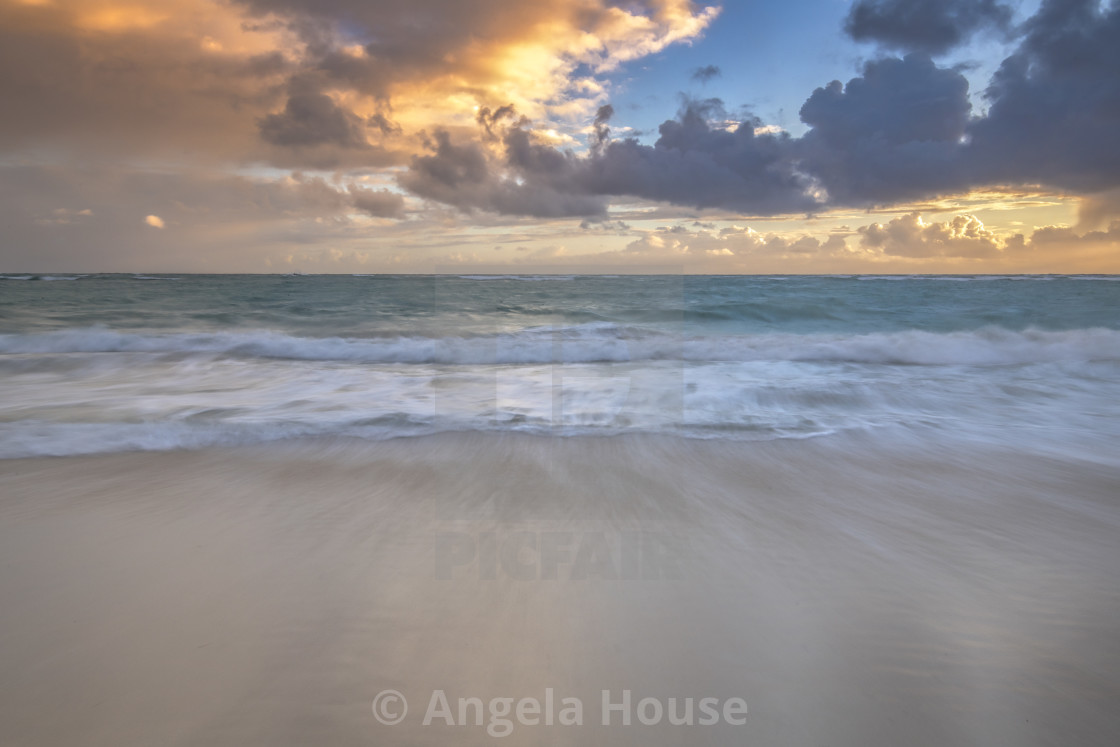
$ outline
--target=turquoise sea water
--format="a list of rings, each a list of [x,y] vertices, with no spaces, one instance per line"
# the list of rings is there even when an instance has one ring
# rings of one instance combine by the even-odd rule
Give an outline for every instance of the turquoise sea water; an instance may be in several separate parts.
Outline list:
[[[1120,276],[849,276],[795,277],[599,276],[273,276],[0,275],[0,457],[52,455],[258,442],[295,437],[344,436],[379,439],[443,431],[509,430],[567,435],[649,432],[722,439],[805,438],[855,430],[885,429],[1067,449],[1108,460],[1120,424]]]

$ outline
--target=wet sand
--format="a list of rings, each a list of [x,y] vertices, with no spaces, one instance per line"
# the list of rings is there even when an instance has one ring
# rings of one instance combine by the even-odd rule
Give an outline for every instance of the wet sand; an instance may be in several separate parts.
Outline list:
[[[443,690],[454,712],[460,698],[529,698],[580,699],[583,726],[513,724],[502,744],[769,745],[1113,745],[1120,740],[1120,469],[1107,463],[930,440],[838,438],[762,443],[688,441],[666,437],[562,438],[474,434],[367,443],[324,441],[212,450],[3,461],[0,470],[0,739],[3,745],[253,745],[484,744],[494,741],[486,726],[422,722],[434,690]],[[644,699],[743,698],[749,709],[743,724],[644,725],[635,704]],[[410,710],[397,726],[379,723],[370,702],[386,688],[406,696]],[[631,691],[632,725],[602,726],[602,690],[616,703]]]

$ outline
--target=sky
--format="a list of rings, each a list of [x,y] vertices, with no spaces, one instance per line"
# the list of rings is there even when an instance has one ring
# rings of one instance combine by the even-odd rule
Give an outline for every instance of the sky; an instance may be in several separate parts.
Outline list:
[[[782,2],[653,0],[0,0],[0,272],[526,273],[530,272],[839,273],[1120,273],[1120,0],[786,0]]]

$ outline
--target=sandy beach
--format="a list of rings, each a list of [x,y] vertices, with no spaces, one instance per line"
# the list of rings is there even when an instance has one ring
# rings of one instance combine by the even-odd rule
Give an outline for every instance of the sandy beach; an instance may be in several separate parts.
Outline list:
[[[495,719],[458,724],[458,698],[579,699],[583,725],[526,725],[513,716],[507,744],[1108,745],[1120,738],[1120,593],[1114,579],[1120,567],[1120,471],[1107,464],[969,445],[856,437],[760,443],[710,442],[651,436],[585,438],[447,434],[379,443],[327,440],[225,449],[4,461],[0,469],[0,742],[6,745],[305,745],[490,743]],[[741,724],[646,725],[637,717],[638,700],[743,699],[749,711]],[[375,695],[391,688],[409,700],[408,714],[395,726],[381,723],[370,708]],[[631,691],[631,726],[617,708],[603,727],[603,690],[614,705]],[[444,692],[454,715],[423,721],[436,690]]]

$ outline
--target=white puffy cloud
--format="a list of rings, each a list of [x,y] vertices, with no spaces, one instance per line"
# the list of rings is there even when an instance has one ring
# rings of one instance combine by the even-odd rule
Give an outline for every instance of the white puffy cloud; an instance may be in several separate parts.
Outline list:
[[[946,222],[927,222],[920,214],[915,212],[893,219],[886,224],[876,223],[858,228],[861,247],[879,251],[886,255],[917,258],[948,257],[981,258],[995,256],[1001,251],[1003,242],[974,215],[959,215]]]

